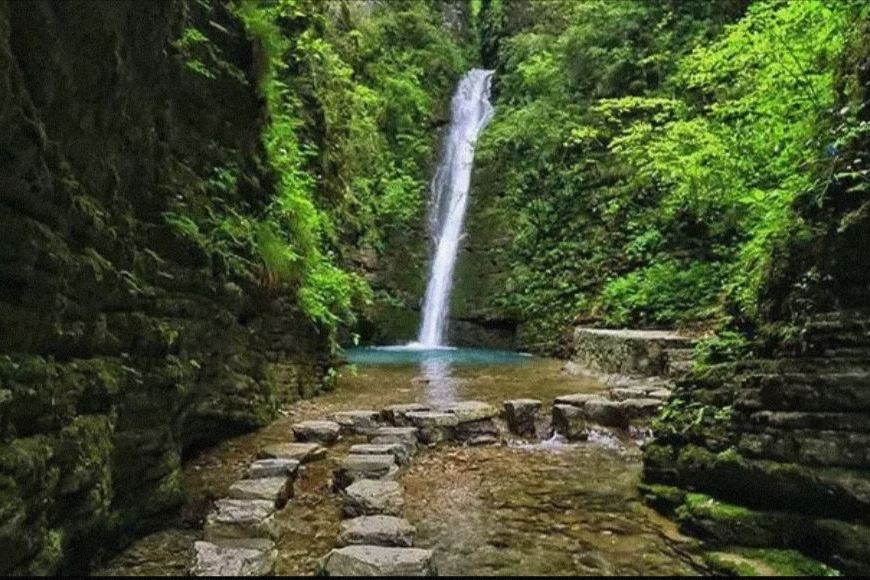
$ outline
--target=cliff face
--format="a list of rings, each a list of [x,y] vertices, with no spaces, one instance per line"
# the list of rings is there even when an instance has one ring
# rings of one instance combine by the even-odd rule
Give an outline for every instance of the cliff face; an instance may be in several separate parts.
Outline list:
[[[238,21],[222,4],[176,0],[169,2],[0,2],[0,275],[0,573],[44,573],[81,570],[93,555],[144,529],[182,502],[181,457],[199,447],[268,422],[280,405],[321,388],[329,354],[327,337],[297,312],[295,298],[268,289],[252,265],[248,277],[231,274],[224,255],[190,242],[166,217],[178,207],[205,207],[219,196],[220,207],[241,216],[255,215],[272,195],[274,178],[262,161],[263,104],[256,90],[257,51]],[[238,178],[231,187],[219,178],[228,167]]]

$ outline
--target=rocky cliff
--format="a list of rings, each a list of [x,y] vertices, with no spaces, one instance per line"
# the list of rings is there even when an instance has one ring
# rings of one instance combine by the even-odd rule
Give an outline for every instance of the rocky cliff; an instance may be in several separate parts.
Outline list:
[[[328,338],[299,313],[295,299],[266,285],[249,256],[236,255],[243,268],[230,268],[227,255],[191,241],[189,222],[168,219],[182,208],[203,214],[213,204],[240,217],[255,215],[272,196],[274,177],[262,159],[263,103],[256,90],[258,50],[238,21],[223,4],[178,0],[167,2],[0,2],[0,275],[0,573],[80,572],[95,554],[152,525],[183,500],[180,463],[185,453],[269,421],[281,404],[319,389],[328,364]]]

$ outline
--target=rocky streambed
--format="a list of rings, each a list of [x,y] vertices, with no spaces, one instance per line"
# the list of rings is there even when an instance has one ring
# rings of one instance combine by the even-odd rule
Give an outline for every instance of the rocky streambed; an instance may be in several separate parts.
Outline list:
[[[531,358],[519,364],[423,365],[418,363],[346,369],[334,393],[293,405],[284,418],[262,430],[225,443],[189,461],[184,472],[190,499],[180,520],[139,541],[99,571],[114,574],[187,574],[203,556],[203,524],[209,536],[209,521],[222,501],[250,490],[251,484],[238,484],[250,477],[253,461],[259,457],[276,457],[295,440],[319,440],[323,454],[304,463],[296,472],[292,498],[271,516],[270,533],[274,543],[274,574],[315,574],[331,561],[335,566],[368,566],[381,556],[358,547],[358,538],[383,538],[399,558],[415,550],[415,558],[426,558],[418,569],[448,575],[701,574],[695,543],[679,534],[672,524],[645,506],[637,488],[641,476],[640,443],[644,434],[627,410],[638,406],[627,393],[614,393],[595,380],[566,374],[560,361]],[[385,419],[392,424],[413,427],[422,442],[410,454],[400,449],[379,451],[393,444],[369,430]],[[381,514],[362,514],[355,482],[371,478],[396,482],[398,490],[374,490],[390,508]],[[619,426],[597,426],[587,406],[590,400],[617,411]],[[550,422],[560,411],[571,416],[572,442],[563,437],[550,438]],[[344,544],[340,557],[325,557]],[[386,516],[385,523],[359,516]],[[374,463],[385,462],[382,474]],[[374,474],[360,477],[363,468]],[[349,495],[358,503],[348,507]]]

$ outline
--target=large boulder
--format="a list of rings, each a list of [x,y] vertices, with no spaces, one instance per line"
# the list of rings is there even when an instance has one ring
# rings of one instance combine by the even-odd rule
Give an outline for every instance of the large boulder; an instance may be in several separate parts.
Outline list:
[[[282,443],[278,444],[272,444],[265,447],[259,452],[259,457],[263,459],[285,459],[305,463],[323,458],[326,454],[326,450],[317,443]]]
[[[214,510],[207,516],[204,531],[205,540],[213,543],[220,540],[231,539],[258,538],[273,539],[276,533],[273,516],[276,509],[273,501],[259,500],[222,499],[215,502]]]
[[[373,546],[349,546],[331,551],[326,557],[322,566],[322,572],[328,576],[430,576],[435,574],[432,565],[432,554],[430,550]]]
[[[304,421],[290,426],[296,440],[300,442],[315,442],[328,445],[336,442],[340,435],[341,426],[337,423],[332,421]]]
[[[232,484],[229,490],[229,497],[233,499],[246,500],[263,500],[272,501],[278,509],[282,508],[293,494],[293,480],[283,476],[277,477],[268,477],[252,479],[242,479]]]
[[[404,499],[401,486],[397,481],[364,479],[355,482],[341,491],[343,502],[343,513],[349,517],[356,517],[366,515],[399,515],[404,505]]]
[[[352,518],[341,522],[338,540],[340,546],[357,545],[369,545],[403,547],[412,547],[416,529],[406,520],[395,516],[379,515]]]
[[[334,477],[334,484],[337,489],[342,489],[361,479],[389,480],[397,478],[399,468],[393,455],[384,454],[382,455],[349,455],[335,472]]]
[[[191,576],[235,576],[264,576],[269,575],[273,572],[277,554],[274,548],[274,543],[268,540],[262,540],[259,546],[252,541],[241,545],[225,545],[199,541],[194,544],[195,559],[191,572]]]
[[[506,423],[510,431],[516,435],[523,437],[534,438],[536,435],[536,423],[537,415],[542,405],[541,400],[531,399],[516,399],[503,402]]]

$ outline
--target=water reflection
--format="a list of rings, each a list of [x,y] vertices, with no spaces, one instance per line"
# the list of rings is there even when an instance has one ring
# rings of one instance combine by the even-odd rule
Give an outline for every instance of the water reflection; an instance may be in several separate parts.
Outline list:
[[[452,376],[452,366],[450,362],[440,357],[424,358],[420,364],[421,374],[426,383],[426,388],[424,392],[425,403],[432,405],[446,404],[457,401],[457,388],[460,380]]]

